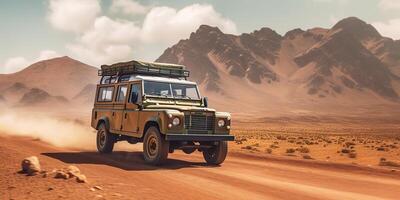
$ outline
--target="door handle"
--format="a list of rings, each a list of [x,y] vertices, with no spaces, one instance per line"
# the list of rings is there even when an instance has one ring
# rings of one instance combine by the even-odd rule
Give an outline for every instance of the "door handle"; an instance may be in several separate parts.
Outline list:
[[[115,116],[115,112],[114,113],[113,111],[112,116]]]
[[[124,117],[126,120],[127,116],[127,113],[125,113]]]

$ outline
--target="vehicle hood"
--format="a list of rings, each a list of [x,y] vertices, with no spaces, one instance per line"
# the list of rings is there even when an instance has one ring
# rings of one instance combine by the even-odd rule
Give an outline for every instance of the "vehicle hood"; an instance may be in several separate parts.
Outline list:
[[[189,106],[171,105],[150,105],[146,106],[146,109],[163,109],[183,111],[197,111],[210,112],[214,112],[217,110],[210,108],[201,107],[193,106]]]

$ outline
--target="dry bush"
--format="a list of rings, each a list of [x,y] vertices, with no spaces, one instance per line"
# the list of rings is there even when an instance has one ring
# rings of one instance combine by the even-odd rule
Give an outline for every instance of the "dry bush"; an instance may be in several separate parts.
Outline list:
[[[266,153],[271,154],[272,154],[272,149],[271,148],[267,148],[266,151]]]
[[[381,146],[382,147],[377,147],[376,150],[379,151],[386,151],[386,149],[385,148]]]
[[[383,162],[382,160],[382,158],[379,164],[381,166],[396,167],[400,167],[400,164],[396,162],[386,160],[386,158]]]
[[[350,153],[350,150],[345,148],[340,151],[343,153]]]
[[[275,144],[271,144],[273,145],[270,145],[270,148],[274,149],[279,148],[279,146]]]
[[[309,153],[310,152],[309,148],[305,147],[301,147],[297,149],[300,153]]]
[[[303,159],[313,159],[310,155],[306,154],[304,156],[303,154]]]
[[[249,145],[248,146],[242,147],[242,149],[251,150],[253,149],[253,147]]]
[[[279,136],[275,137],[279,140],[286,140],[286,137],[281,135],[277,135]]]
[[[354,152],[352,152],[348,154],[348,157],[351,158],[356,158],[357,156],[358,155]]]
[[[291,148],[287,148],[289,149],[286,149],[286,153],[295,153],[295,149]]]

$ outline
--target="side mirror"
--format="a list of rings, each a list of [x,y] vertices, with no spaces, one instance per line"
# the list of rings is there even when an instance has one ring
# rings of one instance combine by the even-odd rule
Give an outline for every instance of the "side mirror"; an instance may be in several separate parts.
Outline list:
[[[208,98],[206,97],[204,97],[202,101],[203,101],[202,104],[203,102],[204,107],[208,107]]]

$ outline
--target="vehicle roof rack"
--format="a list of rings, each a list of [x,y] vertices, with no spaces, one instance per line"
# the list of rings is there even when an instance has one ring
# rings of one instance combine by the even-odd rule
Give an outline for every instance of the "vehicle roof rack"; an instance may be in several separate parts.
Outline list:
[[[182,78],[186,79],[190,75],[189,71],[185,70],[185,66],[181,65],[170,64],[162,63],[156,63],[144,62],[134,60],[126,62],[122,62],[110,65],[102,65],[101,70],[97,71],[99,76],[105,76],[128,75],[135,75],[133,74],[142,75],[150,75],[167,77],[172,78]]]

